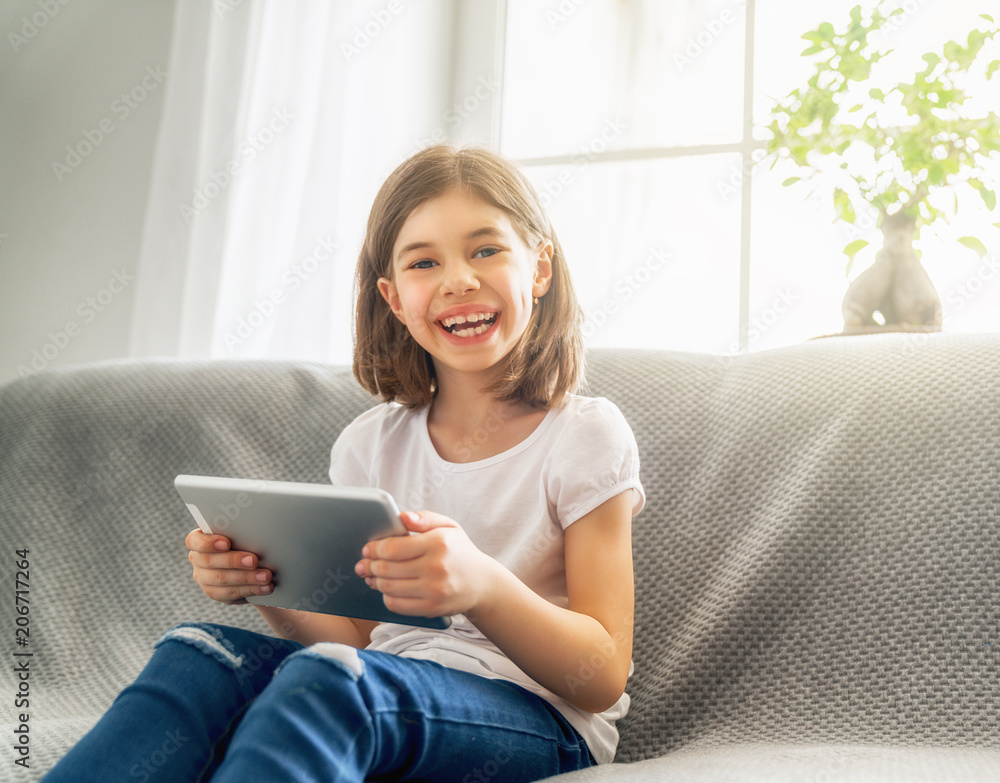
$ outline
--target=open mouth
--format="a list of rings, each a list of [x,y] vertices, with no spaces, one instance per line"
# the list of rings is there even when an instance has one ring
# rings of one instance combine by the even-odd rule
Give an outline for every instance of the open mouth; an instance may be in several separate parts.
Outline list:
[[[485,333],[496,321],[499,314],[495,312],[486,312],[446,318],[438,322],[445,330],[458,337],[472,337]]]

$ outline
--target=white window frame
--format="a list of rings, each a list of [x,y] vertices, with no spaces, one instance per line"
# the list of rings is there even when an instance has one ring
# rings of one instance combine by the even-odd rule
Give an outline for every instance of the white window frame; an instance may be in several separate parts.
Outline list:
[[[459,102],[475,88],[476,74],[493,73],[499,86],[487,107],[482,107],[461,126],[456,143],[481,143],[502,151],[503,80],[507,30],[507,0],[479,0],[472,2],[456,1],[455,46],[455,65],[451,91],[453,102]],[[740,244],[738,323],[738,351],[744,353],[748,350],[750,317],[750,291],[752,168],[755,161],[754,153],[764,148],[765,142],[754,139],[754,62],[755,0],[745,0],[743,109],[741,119],[741,139],[731,143],[608,150],[592,153],[593,163],[645,160],[649,161],[734,153],[740,156],[741,183]],[[523,167],[572,165],[576,152],[569,151],[561,155],[515,159]]]

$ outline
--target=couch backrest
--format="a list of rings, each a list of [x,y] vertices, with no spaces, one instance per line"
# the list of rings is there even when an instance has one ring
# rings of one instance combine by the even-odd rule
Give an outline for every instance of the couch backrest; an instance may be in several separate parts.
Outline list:
[[[621,725],[620,761],[647,758],[684,745],[747,741],[998,745],[995,727],[1000,647],[996,597],[1000,538],[1000,336],[893,335],[827,339],[736,358],[644,351],[591,351],[588,392],[614,400],[635,429],[648,505],[634,523],[637,606],[633,709]],[[143,666],[159,633],[179,621],[201,619],[267,630],[254,611],[209,603],[191,579],[183,539],[192,524],[171,483],[179,472],[324,482],[330,446],[342,427],[373,402],[356,385],[348,369],[291,362],[120,361],[44,373],[0,389],[0,547],[31,549],[33,649],[46,664],[32,684],[39,696],[33,719],[60,718],[35,745],[56,758]],[[14,626],[8,601],[0,609],[7,628]]]
[[[893,335],[825,339],[734,358],[643,353],[604,354],[594,360],[592,392],[614,398],[635,428],[649,502],[634,528],[637,605],[633,709],[623,722],[619,761],[647,758],[684,745],[712,746],[742,742],[974,745],[998,747],[996,698],[1000,695],[1000,405],[1000,335]]]

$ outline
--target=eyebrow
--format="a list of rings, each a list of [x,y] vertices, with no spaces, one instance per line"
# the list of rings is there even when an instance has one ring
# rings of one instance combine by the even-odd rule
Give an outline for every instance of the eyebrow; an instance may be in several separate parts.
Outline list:
[[[483,237],[489,237],[500,241],[507,240],[508,234],[499,228],[488,226],[474,230],[465,236],[465,241],[469,241]],[[409,252],[433,247],[434,243],[427,241],[417,241],[405,245],[399,252],[396,257],[397,260]]]

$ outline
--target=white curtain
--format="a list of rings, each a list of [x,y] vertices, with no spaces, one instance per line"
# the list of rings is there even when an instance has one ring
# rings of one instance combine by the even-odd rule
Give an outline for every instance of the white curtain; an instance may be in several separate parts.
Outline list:
[[[293,358],[341,363],[350,361],[353,272],[371,202],[385,176],[439,127],[451,96],[454,2],[443,0],[418,3],[309,0],[178,0],[163,112],[139,264],[131,343],[132,356]]]

